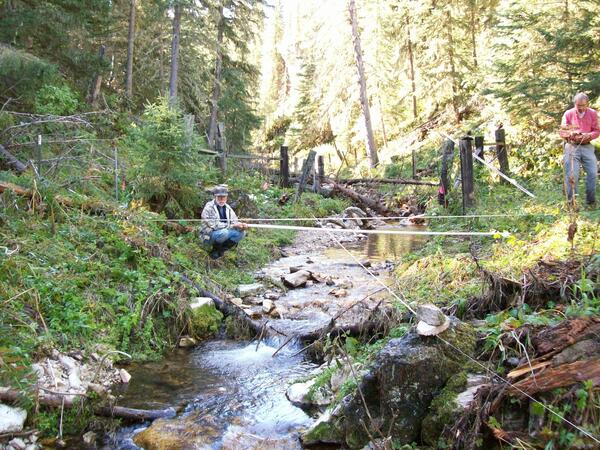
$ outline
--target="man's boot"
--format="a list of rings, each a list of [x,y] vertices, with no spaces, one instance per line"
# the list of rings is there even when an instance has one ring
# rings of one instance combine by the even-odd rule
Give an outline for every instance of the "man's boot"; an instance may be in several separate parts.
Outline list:
[[[223,247],[226,251],[227,250],[231,249],[237,246],[237,242],[235,242],[229,239],[223,243]]]
[[[220,244],[215,242],[211,251],[209,255],[211,259],[215,260],[223,256],[224,252],[223,244]]]

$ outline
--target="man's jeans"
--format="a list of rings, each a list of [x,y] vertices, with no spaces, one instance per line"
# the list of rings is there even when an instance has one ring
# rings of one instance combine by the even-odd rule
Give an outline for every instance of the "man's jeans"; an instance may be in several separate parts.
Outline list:
[[[576,194],[579,177],[580,168],[582,165],[586,175],[586,201],[588,204],[595,203],[595,195],[598,171],[597,160],[594,150],[594,146],[590,144],[582,145],[575,145],[570,143],[566,143],[564,149],[565,181],[567,194],[569,201],[573,201],[573,186]]]
[[[210,239],[206,244],[215,244],[213,243],[221,244],[229,240],[238,243],[242,240],[246,233],[233,228],[225,228],[223,229],[216,230],[210,233]]]

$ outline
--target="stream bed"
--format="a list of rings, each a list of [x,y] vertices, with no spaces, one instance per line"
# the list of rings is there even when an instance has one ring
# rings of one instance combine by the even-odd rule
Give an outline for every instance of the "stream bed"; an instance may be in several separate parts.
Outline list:
[[[260,343],[219,338],[205,342],[191,350],[178,349],[159,362],[134,365],[127,367],[133,379],[120,394],[119,404],[134,408],[161,409],[171,406],[181,409],[176,418],[160,420],[160,426],[152,425],[157,433],[143,437],[149,443],[140,448],[133,441],[134,436],[148,427],[148,423],[123,427],[116,432],[103,437],[100,448],[109,449],[170,448],[170,442],[185,442],[184,449],[302,449],[298,434],[317,419],[289,402],[285,393],[290,384],[307,378],[319,367],[301,353],[299,344],[290,343],[279,349],[286,339],[276,335],[263,339]],[[382,262],[387,260],[396,261],[405,253],[421,245],[425,239],[418,236],[370,234],[368,238],[347,246],[356,258]],[[339,248],[328,248],[303,257],[310,257],[312,266],[319,270],[337,269],[352,260],[344,250]],[[318,294],[306,288],[302,295],[300,290],[288,291],[292,298],[303,295],[309,298]],[[277,271],[287,264],[284,257],[265,269]],[[361,295],[370,287],[358,279],[355,295]],[[377,281],[372,279],[370,288],[377,287]],[[299,256],[292,256],[290,262],[296,261]]]

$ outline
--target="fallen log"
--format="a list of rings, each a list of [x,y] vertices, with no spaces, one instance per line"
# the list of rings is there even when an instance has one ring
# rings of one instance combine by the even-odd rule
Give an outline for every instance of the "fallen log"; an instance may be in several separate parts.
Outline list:
[[[21,174],[27,170],[27,166],[19,160],[7,150],[4,146],[0,145],[0,157],[6,161],[7,166],[17,172],[17,174]]]
[[[390,215],[398,215],[398,212],[390,209],[382,202],[373,199],[358,193],[352,189],[335,182],[333,182],[333,193],[347,197],[355,203],[360,205],[364,208],[368,208],[383,216]]]
[[[535,335],[532,339],[532,343],[538,355],[544,354],[553,351],[559,351],[579,341],[600,336],[600,318],[594,317],[592,318],[579,318],[566,320],[553,327],[546,328]]]
[[[175,416],[177,412],[174,408],[170,407],[165,409],[155,410],[147,410],[130,408],[119,406],[100,406],[93,409],[94,414],[105,417],[112,417],[121,418],[133,421],[140,421],[153,420],[159,418],[170,418]],[[80,404],[80,402],[88,398],[84,395],[69,395],[49,394],[43,393],[36,398],[40,405],[52,408],[71,408]],[[0,388],[0,400],[8,402],[16,402],[23,398],[21,394],[18,390],[6,388]]]
[[[424,181],[408,179],[392,179],[380,178],[382,179],[374,178],[367,179],[357,178],[347,179],[330,180],[331,182],[335,182],[342,183],[348,185],[363,183],[366,184],[384,184],[407,185],[418,185],[438,187],[438,184]]]
[[[572,385],[584,381],[591,380],[594,386],[600,385],[600,358],[565,364],[552,368],[547,368],[536,374],[516,383],[509,388],[509,392],[518,397],[524,397],[523,393],[530,395]]]

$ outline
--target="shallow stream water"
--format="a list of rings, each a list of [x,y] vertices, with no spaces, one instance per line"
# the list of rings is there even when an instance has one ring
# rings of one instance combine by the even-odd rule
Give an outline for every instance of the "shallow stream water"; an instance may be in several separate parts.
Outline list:
[[[179,432],[203,438],[195,438],[188,448],[207,449],[301,449],[298,434],[316,419],[288,401],[285,393],[290,384],[307,377],[318,366],[298,352],[298,346],[288,345],[273,356],[282,343],[275,337],[259,343],[217,339],[206,342],[191,350],[179,349],[161,361],[128,367],[133,379],[119,397],[119,404],[133,408],[162,409],[170,406],[183,408],[174,421]],[[368,235],[368,240],[350,246],[350,251],[360,259],[368,258],[373,261],[397,260],[405,253],[421,245],[425,241],[422,237],[395,235]],[[149,424],[123,427],[112,435],[103,437],[102,449],[138,449],[132,437]],[[345,250],[331,248],[324,251],[321,257],[334,262],[349,261]]]

